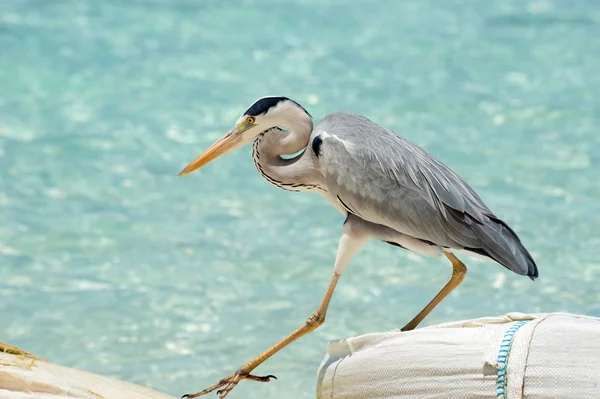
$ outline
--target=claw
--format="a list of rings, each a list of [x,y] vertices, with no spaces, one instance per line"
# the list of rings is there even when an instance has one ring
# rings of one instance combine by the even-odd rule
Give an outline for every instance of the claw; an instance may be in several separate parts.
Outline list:
[[[216,391],[217,396],[221,399],[225,398],[241,380],[249,380],[261,382],[270,382],[271,379],[277,379],[277,377],[273,375],[259,376],[248,374],[243,374],[239,371],[227,377],[222,379],[216,384],[204,390],[194,394],[186,394],[182,396],[182,399],[193,399],[211,392]]]

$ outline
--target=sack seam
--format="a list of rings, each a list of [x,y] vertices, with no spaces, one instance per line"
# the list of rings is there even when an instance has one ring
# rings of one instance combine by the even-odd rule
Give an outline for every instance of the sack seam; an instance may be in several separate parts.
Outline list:
[[[501,342],[497,357],[497,384],[496,388],[497,392],[496,397],[499,399],[507,399],[506,391],[507,385],[507,368],[514,337],[519,329],[524,325],[530,322],[532,320],[522,320],[513,323],[513,324],[505,333]]]

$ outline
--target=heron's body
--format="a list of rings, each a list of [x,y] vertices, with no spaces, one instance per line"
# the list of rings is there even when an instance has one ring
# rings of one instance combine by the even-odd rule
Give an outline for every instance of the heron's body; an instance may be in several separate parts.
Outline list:
[[[493,214],[473,189],[455,173],[420,147],[394,132],[361,116],[338,112],[326,116],[314,128],[310,114],[296,102],[284,97],[265,97],[256,101],[242,116],[235,127],[183,170],[181,174],[189,173],[223,154],[253,141],[252,157],[259,172],[271,184],[290,191],[313,191],[320,194],[345,217],[332,278],[320,306],[304,325],[267,351],[212,387],[191,396],[195,397],[223,387],[221,397],[226,396],[241,379],[268,381],[271,376],[261,377],[250,375],[251,371],[273,354],[323,323],[328,305],[338,280],[352,258],[369,239],[380,240],[428,256],[446,255],[453,265],[453,276],[439,293],[402,331],[412,329],[461,282],[466,273],[466,267],[451,253],[463,253],[497,262],[515,273],[535,279],[538,275],[536,264],[515,233],[507,224]],[[300,153],[290,158],[281,155]]]
[[[337,112],[326,116],[314,127],[307,141],[299,140],[298,145],[307,150],[290,160],[260,155],[269,152],[261,148],[269,146],[267,135],[287,135],[288,133],[276,127],[258,136],[253,144],[253,159],[258,170],[269,183],[288,191],[313,191],[319,193],[344,216],[351,214],[360,219],[372,238],[393,244],[426,256],[439,256],[446,252],[459,252],[499,263],[518,274],[538,277],[535,263],[514,232],[501,220],[492,213],[472,188],[455,173],[420,147],[394,132],[363,117],[348,113]],[[278,171],[290,164],[309,165],[312,172],[301,181]]]

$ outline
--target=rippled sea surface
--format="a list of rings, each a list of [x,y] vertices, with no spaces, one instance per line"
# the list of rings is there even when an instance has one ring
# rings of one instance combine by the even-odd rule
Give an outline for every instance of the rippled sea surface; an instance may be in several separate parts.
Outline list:
[[[331,273],[343,217],[316,194],[285,192],[267,184],[253,168],[249,147],[220,159],[192,175],[176,179],[177,172],[231,126],[255,98],[267,95],[287,95],[305,106],[316,119],[339,109],[363,114],[417,142],[464,177],[494,211],[517,231],[539,264],[540,278],[535,283],[490,263],[464,258],[470,271],[464,284],[426,320],[426,324],[505,313],[564,311],[600,316],[600,166],[600,8],[596,0],[401,1],[131,0],[5,0],[0,3],[0,339],[59,363],[124,379],[176,395],[204,388],[232,371],[302,323],[316,308]],[[313,398],[314,380],[327,340],[400,327],[418,311],[448,279],[451,269],[446,259],[422,257],[373,241],[356,257],[342,277],[324,326],[266,362],[257,372],[280,377],[271,384],[241,383],[231,398]]]

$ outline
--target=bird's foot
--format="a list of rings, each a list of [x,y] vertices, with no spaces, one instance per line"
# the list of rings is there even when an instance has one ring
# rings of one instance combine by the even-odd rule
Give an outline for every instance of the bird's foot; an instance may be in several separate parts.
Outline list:
[[[273,375],[261,376],[257,376],[246,373],[239,368],[235,373],[222,379],[217,383],[199,392],[192,394],[186,394],[182,396],[182,399],[192,399],[209,393],[218,390],[216,392],[220,399],[225,398],[234,387],[242,380],[248,380],[260,382],[268,382],[272,379],[278,379]]]

